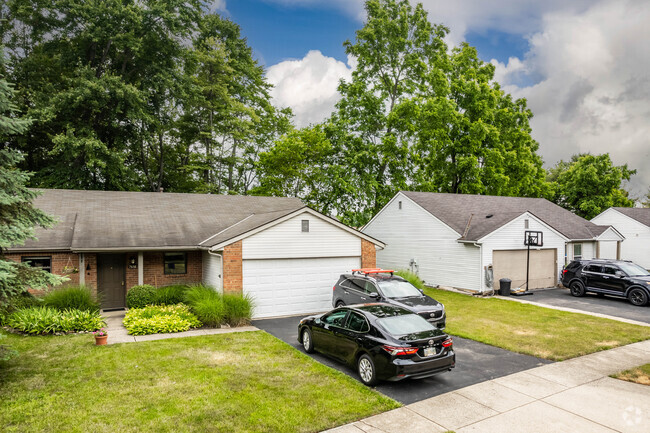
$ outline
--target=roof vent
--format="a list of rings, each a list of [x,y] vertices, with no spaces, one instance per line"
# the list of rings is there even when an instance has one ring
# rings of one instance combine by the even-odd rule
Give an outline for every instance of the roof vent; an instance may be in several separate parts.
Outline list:
[[[493,217],[493,214],[489,214],[484,218],[488,218],[488,219]]]

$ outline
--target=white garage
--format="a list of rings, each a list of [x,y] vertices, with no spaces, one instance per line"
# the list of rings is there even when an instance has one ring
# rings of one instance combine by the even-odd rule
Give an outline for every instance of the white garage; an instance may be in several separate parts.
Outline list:
[[[325,311],[331,308],[332,288],[341,274],[360,267],[360,257],[343,257],[341,258],[312,258],[290,259],[252,260],[243,260],[243,293],[253,297],[255,308],[254,316],[258,318],[319,312]]]
[[[376,248],[383,248],[384,244],[333,219],[308,208],[304,208],[230,238],[223,243],[214,245],[208,253],[204,254],[203,280],[226,292],[242,293],[251,297],[254,305],[253,318],[263,318],[323,312],[331,308],[332,289],[340,275],[358,267],[376,267]]]

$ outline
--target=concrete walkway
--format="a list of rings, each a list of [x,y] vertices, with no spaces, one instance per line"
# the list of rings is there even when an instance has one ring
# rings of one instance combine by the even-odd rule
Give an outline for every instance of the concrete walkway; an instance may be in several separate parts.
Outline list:
[[[251,326],[247,326],[231,328],[216,328],[198,329],[182,332],[175,333],[155,334],[140,336],[129,335],[122,322],[124,318],[125,311],[116,311],[114,312],[105,312],[101,314],[107,324],[105,328],[108,332],[108,337],[107,344],[138,342],[166,339],[229,333],[238,332],[257,331],[258,328]]]
[[[611,374],[650,362],[650,340],[532,369],[467,387],[331,430],[332,433],[437,432],[452,430],[457,433],[500,432],[536,433],[541,432],[555,433],[574,432],[596,433],[603,432],[647,432],[650,421],[650,387],[622,381],[607,377]]]

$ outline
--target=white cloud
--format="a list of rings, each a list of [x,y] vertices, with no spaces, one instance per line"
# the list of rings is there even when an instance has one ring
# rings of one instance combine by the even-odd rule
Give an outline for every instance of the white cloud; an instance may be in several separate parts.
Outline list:
[[[209,4],[209,8],[211,12],[227,12],[226,5],[226,0],[212,0],[207,4]]]
[[[322,121],[330,115],[340,97],[336,87],[341,79],[350,80],[352,69],[346,64],[331,57],[324,56],[319,50],[311,50],[303,59],[284,61],[270,67],[267,71],[267,79],[274,87],[271,92],[275,105],[283,107],[291,107],[295,115],[295,122],[297,126],[304,126]],[[348,63],[353,64],[353,60],[349,58]]]

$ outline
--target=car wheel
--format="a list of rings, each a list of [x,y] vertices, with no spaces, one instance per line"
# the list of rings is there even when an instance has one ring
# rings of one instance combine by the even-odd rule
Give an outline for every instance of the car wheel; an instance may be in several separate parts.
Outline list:
[[[307,328],[303,328],[305,329],[302,332],[302,337],[301,339],[304,350],[308,353],[313,353],[314,349],[311,331]]]
[[[358,363],[358,371],[361,381],[366,385],[371,386],[375,385],[378,381],[376,376],[376,372],[374,363],[369,356],[364,354],[359,358]]]
[[[647,293],[643,290],[639,288],[635,288],[630,291],[628,295],[628,299],[633,305],[638,306],[642,306],[646,305],[648,301],[648,297]]]
[[[585,295],[585,291],[584,287],[581,283],[576,281],[576,282],[571,283],[570,288],[571,295],[576,297],[580,297]]]
[[[338,308],[345,306],[345,303],[343,301],[339,300],[336,304],[335,307]]]

